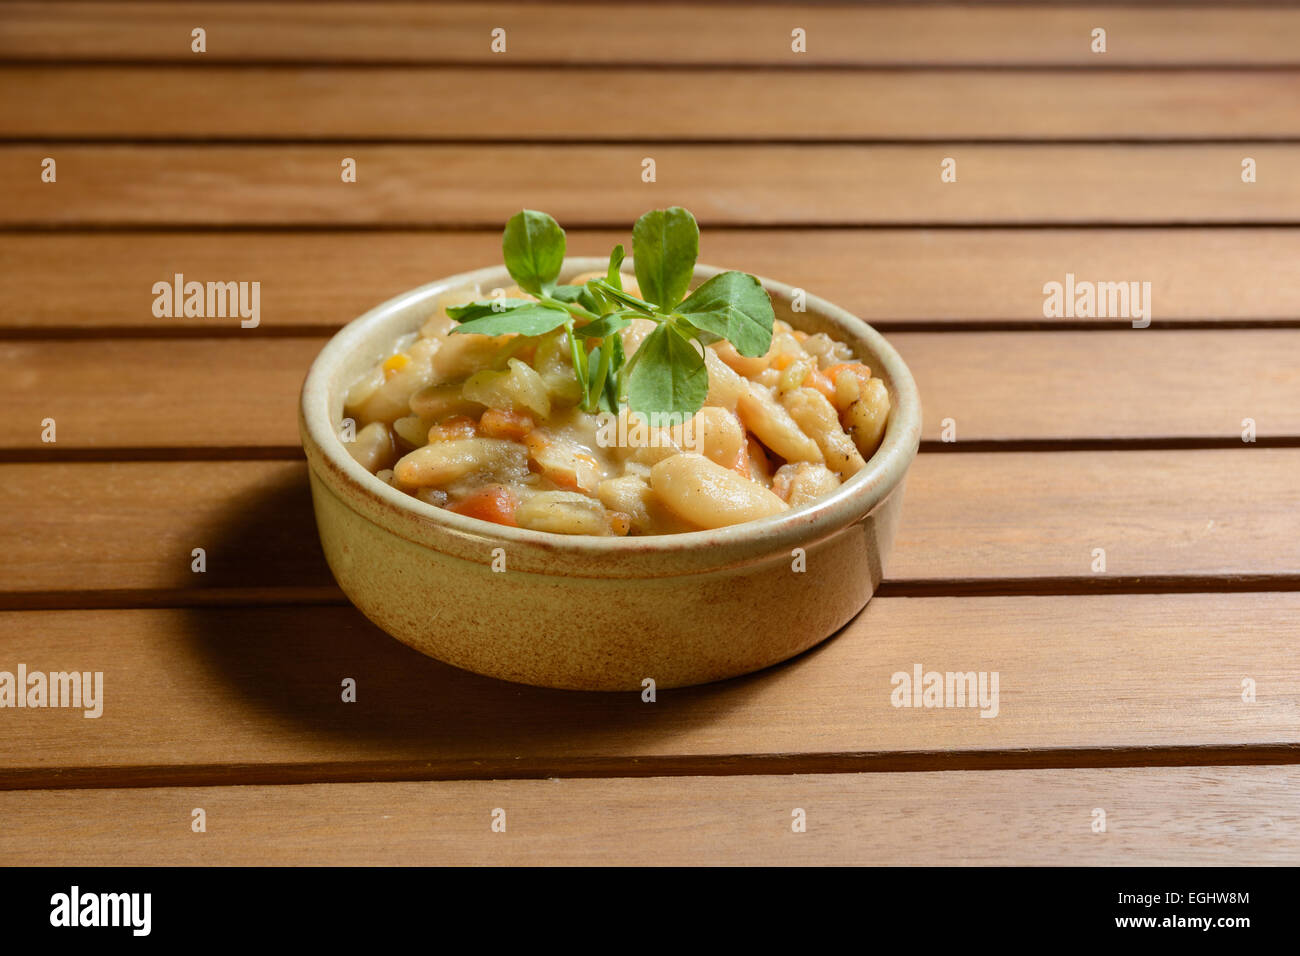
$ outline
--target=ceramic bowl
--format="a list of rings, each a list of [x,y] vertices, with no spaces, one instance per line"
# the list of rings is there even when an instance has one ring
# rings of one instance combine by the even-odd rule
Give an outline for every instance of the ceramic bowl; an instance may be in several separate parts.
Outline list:
[[[346,596],[382,630],[427,655],[466,670],[510,681],[556,688],[610,691],[641,689],[648,678],[660,689],[710,682],[756,671],[794,656],[834,634],[863,608],[879,584],[899,517],[906,473],[918,449],[922,413],[915,384],[905,364],[880,334],[844,310],[808,294],[802,311],[794,311],[796,289],[762,278],[778,317],[809,333],[824,332],[848,344],[887,386],[893,407],[881,445],[864,469],[826,498],[778,516],[715,530],[642,537],[569,536],[502,526],[439,509],[393,489],[353,460],[338,435],[347,386],[390,351],[396,338],[419,328],[445,292],[478,282],[484,290],[511,284],[503,266],[443,278],[394,298],[349,323],[322,350],[307,375],[301,396],[300,423],[320,540],[331,570]],[[570,258],[560,279],[607,266],[604,259]],[[723,270],[699,265],[694,280],[700,282]]]

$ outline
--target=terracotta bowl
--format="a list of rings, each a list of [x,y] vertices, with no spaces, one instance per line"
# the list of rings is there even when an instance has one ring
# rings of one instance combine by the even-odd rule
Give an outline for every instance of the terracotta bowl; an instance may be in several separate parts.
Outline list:
[[[300,420],[321,544],[334,576],[350,600],[381,629],[426,655],[467,670],[515,682],[558,688],[609,691],[641,689],[648,678],[661,689],[704,683],[752,672],[795,656],[835,633],[862,609],[878,586],[900,514],[905,476],[918,448],[922,412],[914,381],[896,351],[873,329],[841,308],[808,295],[805,311],[792,311],[793,288],[764,278],[778,317],[810,333],[825,332],[846,343],[888,386],[893,408],[881,446],[862,471],[824,499],[775,517],[715,530],[646,537],[569,536],[501,526],[433,507],[390,487],[353,460],[338,436],[345,392],[352,382],[390,350],[398,336],[418,329],[443,293],[478,282],[485,290],[511,284],[503,266],[441,279],[390,300],[348,324],[326,345],[307,374],[301,397]],[[602,258],[567,259],[563,278],[607,266]],[[702,265],[696,268],[697,283],[722,270]]]

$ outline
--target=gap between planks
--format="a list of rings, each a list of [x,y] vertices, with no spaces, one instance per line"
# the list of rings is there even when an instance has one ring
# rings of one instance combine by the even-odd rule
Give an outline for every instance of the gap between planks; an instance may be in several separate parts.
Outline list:
[[[0,791],[131,789],[170,787],[229,787],[412,782],[696,777],[711,776],[826,775],[869,773],[935,773],[1142,768],[1194,768],[1287,766],[1300,764],[1300,744],[1116,748],[1057,748],[973,751],[940,750],[891,753],[858,753],[726,755],[547,760],[520,757],[506,760],[476,760],[452,767],[430,768],[428,761],[243,766],[236,762],[203,766],[131,766],[106,769],[77,767],[0,769]]]
[[[1227,574],[1223,575],[1156,575],[1136,576],[1084,575],[1056,577],[884,580],[875,591],[874,598],[1062,596],[1217,593],[1283,592],[1300,590],[1300,575]],[[70,590],[60,591],[0,591],[0,610],[128,610],[165,608],[318,606],[323,605],[347,606],[350,602],[336,586],[175,589]]]

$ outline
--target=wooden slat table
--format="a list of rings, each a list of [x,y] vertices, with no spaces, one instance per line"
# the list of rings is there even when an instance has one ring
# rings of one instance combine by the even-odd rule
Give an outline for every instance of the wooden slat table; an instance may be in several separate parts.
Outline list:
[[[911,863],[921,842],[931,863],[1300,863],[1300,111],[1300,11],[1278,7],[794,6],[551,4],[0,2],[0,358],[0,669],[103,671],[103,716],[58,709],[0,709],[0,863],[440,863]],[[315,538],[294,414],[299,383],[326,337],[364,309],[430,278],[497,261],[500,223],[522,205],[551,211],[569,228],[571,253],[602,254],[646,207],[688,205],[703,222],[703,259],[781,278],[841,303],[888,333],[917,376],[927,415],[899,538],[878,597],[839,636],[796,660],[748,678],[657,695],[585,695],[518,687],[467,674],[415,654],[366,623],[332,582]],[[154,317],[151,286],[174,276],[261,282],[261,320]],[[1044,285],[1070,274],[1091,281],[1150,281],[1154,321],[1043,315]],[[890,677],[914,667],[999,673],[999,710],[897,708]],[[510,814],[506,840],[488,826],[495,807]],[[340,183],[341,158],[357,160],[358,182]],[[1090,52],[1093,28],[1107,29],[1109,52]],[[208,833],[191,832],[192,808],[206,809]],[[344,677],[358,681],[357,703],[339,700]],[[940,182],[943,158],[957,160],[958,182]],[[490,52],[493,28],[507,30],[507,53]],[[193,28],[207,30],[207,53],[190,51]],[[206,550],[207,572],[191,572],[191,549]],[[807,31],[807,53],[790,51],[793,29]],[[793,808],[807,811],[807,833],[791,831]],[[57,182],[41,181],[44,158],[57,160]],[[641,182],[643,158],[656,160],[657,181]]]

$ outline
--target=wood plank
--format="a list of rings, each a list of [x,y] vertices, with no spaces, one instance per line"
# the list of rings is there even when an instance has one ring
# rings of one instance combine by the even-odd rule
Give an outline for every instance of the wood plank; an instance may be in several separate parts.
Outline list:
[[[349,607],[0,612],[4,669],[99,671],[103,673],[101,717],[87,720],[78,709],[46,708],[7,711],[0,729],[0,788],[648,774],[1069,766],[1293,760],[1300,747],[1294,702],[1300,690],[1294,635],[1300,592],[1235,594],[1103,595],[1082,597],[877,598],[833,640],[787,664],[735,681],[659,694],[656,703],[643,703],[639,693],[589,694],[533,689],[474,676],[427,659],[384,635]],[[976,707],[906,708],[891,705],[894,673],[924,670],[998,672],[997,716],[983,719]],[[357,702],[340,702],[340,681],[356,679]],[[1256,701],[1242,702],[1244,678],[1255,681]]]
[[[54,457],[64,450],[124,447],[152,448],[181,446],[241,449],[266,445],[291,450],[299,446],[296,420],[298,392],[309,365],[325,341],[316,338],[248,340],[134,340],[0,343],[0,379],[9,383],[14,415],[7,427],[0,423],[0,448],[40,448]],[[42,420],[55,419],[57,442],[45,445],[40,438]]]
[[[925,410],[923,439],[940,440],[945,418],[954,421],[956,441],[1067,440],[1088,437],[1131,439],[1212,437],[1240,440],[1245,418],[1254,418],[1260,435],[1300,434],[1300,339],[1292,332],[1265,330],[1150,332],[1131,328],[1127,331],[1032,333],[897,333],[890,337],[916,378]]]
[[[1262,574],[1295,575],[1300,569],[1300,449],[1247,448],[1237,449],[1153,451],[920,455],[909,473],[902,524],[886,577],[890,581],[1076,578],[1080,586],[1106,586],[1099,578],[1147,579],[1179,575],[1202,575],[1230,579]],[[1092,573],[1094,547],[1106,549],[1106,574]]]
[[[256,600],[260,594],[273,591],[281,600],[342,599],[326,565],[317,540],[304,462],[208,462],[130,462],[0,466],[0,536],[7,544],[0,558],[0,578],[6,591],[33,594],[52,592],[53,606],[78,606],[87,592],[108,592],[121,602],[181,599],[187,604],[219,600]],[[195,548],[204,549],[204,572],[193,571]]]
[[[1123,331],[1073,332],[904,332],[889,336],[916,376],[925,409],[923,440],[940,441],[946,419],[954,420],[956,442],[1201,439],[1240,442],[1243,418],[1254,418],[1260,439],[1293,439],[1300,434],[1300,330],[1158,331],[1130,329]],[[0,422],[0,450],[37,450],[50,458],[90,448],[293,449],[298,445],[296,414],[298,394],[306,370],[324,342],[317,338],[267,338],[251,330],[242,338],[168,340],[21,340],[0,342],[0,379],[9,383],[9,413]],[[42,421],[50,417],[57,422],[57,443],[41,442]]]
[[[1119,9],[1103,6],[875,6],[759,4],[739,15],[732,5],[665,3],[653,6],[573,3],[440,3],[432,6],[403,3],[188,3],[181,7],[151,3],[69,3],[5,3],[0,24],[0,57],[12,60],[136,60],[194,63],[189,31],[202,24],[210,36],[204,62],[282,61],[297,62],[660,64],[787,65],[904,65],[929,64],[1121,66],[1300,63],[1300,13],[1286,9]],[[1108,52],[1101,56],[1090,51],[1091,30],[1099,25],[1109,30]],[[497,26],[507,29],[507,53],[492,54],[490,31]],[[807,54],[791,52],[791,30],[798,25],[807,31]]]
[[[1244,579],[1300,577],[1300,548],[1296,544],[1300,505],[1300,449],[1262,448],[1247,450],[922,454],[909,472],[903,524],[886,568],[886,584],[937,589],[993,581],[1008,589],[1044,581],[1074,591],[1180,577],[1232,587]],[[0,465],[1,602],[9,607],[235,603],[269,600],[342,600],[319,553],[304,464],[296,462],[213,461]],[[1094,547],[1107,549],[1107,572],[1091,571]],[[192,550],[205,550],[206,571],[192,571]]]
[[[867,72],[844,70],[799,71],[617,70],[600,73],[568,69],[195,68],[84,67],[8,68],[2,74],[8,94],[0,103],[0,137],[33,138],[348,140],[352,139],[668,141],[777,139],[781,140],[1176,139],[1278,138],[1300,136],[1300,72],[1251,70],[1169,74],[1157,71],[1119,73],[946,71]]]
[[[1229,145],[762,145],[505,145],[163,146],[11,145],[0,147],[0,224],[9,226],[154,225],[482,226],[496,228],[521,207],[545,209],[567,226],[626,226],[651,205],[683,204],[706,225],[1075,224],[1300,223],[1300,178],[1285,172],[1300,167],[1300,146],[1244,142]],[[1241,161],[1248,155],[1262,171],[1256,184],[1241,183]],[[45,156],[58,160],[58,182],[42,183],[39,173]],[[344,156],[357,160],[357,183],[341,183],[340,164]],[[958,182],[940,182],[941,159],[956,158]],[[641,179],[645,157],[656,160],[657,181],[650,185]]]
[[[1124,319],[1044,319],[1042,287],[1048,281],[1064,282],[1067,271],[1089,281],[1140,280],[1152,282],[1154,328],[1170,322],[1272,321],[1294,323],[1300,315],[1300,272],[1289,265],[1300,260],[1300,229],[1262,227],[1241,229],[877,230],[810,229],[789,231],[709,229],[703,235],[702,259],[798,284],[885,329],[913,324],[1014,322],[1048,324],[1130,325]],[[199,280],[260,281],[263,329],[335,328],[383,300],[437,277],[480,267],[500,260],[499,229],[470,232],[126,233],[0,233],[0,329],[73,329],[238,332],[239,319],[160,319],[153,316],[151,286],[178,273]],[[618,231],[569,230],[569,250],[575,255],[605,255],[615,242],[630,243],[629,229]]]
[[[938,865],[1198,865],[1248,859],[1258,866],[1300,863],[1300,769],[1288,766],[992,772],[489,781],[21,792],[0,793],[0,852],[12,865],[546,865]],[[195,835],[188,826],[195,806],[205,810],[207,832]],[[505,809],[506,833],[492,833],[493,809]],[[804,809],[807,832],[792,833],[793,809]],[[1106,832],[1092,833],[1094,809],[1106,811]]]

